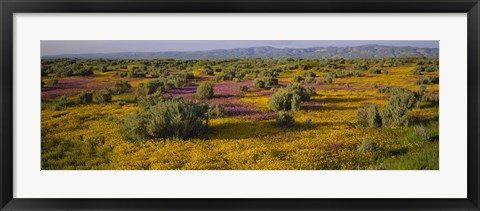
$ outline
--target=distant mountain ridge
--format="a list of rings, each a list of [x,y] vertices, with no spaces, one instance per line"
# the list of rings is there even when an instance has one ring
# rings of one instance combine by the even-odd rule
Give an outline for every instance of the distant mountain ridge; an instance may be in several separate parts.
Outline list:
[[[207,59],[212,60],[238,58],[272,58],[276,59],[281,58],[302,58],[306,59],[319,58],[383,58],[418,57],[439,58],[439,48],[427,48],[411,47],[407,46],[403,47],[375,45],[364,45],[353,47],[323,47],[301,48],[285,48],[263,47],[238,48],[232,49],[222,49],[198,51],[175,51],[153,52],[132,52],[110,53],[73,54],[54,55],[41,57],[44,58],[70,58],[93,59],[105,58],[106,59],[187,59],[191,60],[198,59]]]

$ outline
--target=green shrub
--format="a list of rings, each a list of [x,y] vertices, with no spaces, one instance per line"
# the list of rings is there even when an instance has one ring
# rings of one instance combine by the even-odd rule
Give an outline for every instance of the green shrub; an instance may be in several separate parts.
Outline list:
[[[129,70],[128,77],[133,78],[143,78],[147,75],[145,73],[140,71],[139,69],[134,67],[130,72]]]
[[[274,111],[286,111],[294,109],[298,110],[299,106],[300,106],[301,98],[299,95],[295,93],[290,90],[284,89],[280,89],[276,92],[270,97],[268,106],[269,110]]]
[[[439,77],[437,76],[427,76],[421,79],[418,79],[416,82],[416,84],[420,85],[425,84],[438,84],[439,82]]]
[[[439,104],[439,96],[437,95],[429,95],[427,96],[422,96],[422,100],[423,102],[427,102],[430,103],[430,106],[438,106]]]
[[[438,66],[434,65],[430,65],[430,66],[425,67],[424,71],[427,72],[434,72],[438,71]]]
[[[202,72],[207,75],[214,75],[214,71],[211,69],[204,69]]]
[[[402,101],[399,96],[395,95],[390,98],[390,99],[389,103],[385,106],[381,112],[381,116],[383,124],[385,125],[404,126],[408,125],[408,118],[407,113],[408,109],[403,103],[399,103]]]
[[[427,87],[426,85],[421,85],[420,87],[419,85],[419,90],[417,91],[417,95],[421,98],[423,97],[426,91]]]
[[[326,66],[328,68],[335,69],[339,67],[335,64],[335,63],[331,63]]]
[[[367,121],[368,113],[368,107],[367,105],[365,106],[358,107],[357,111],[356,112],[356,118],[361,122],[365,122]]]
[[[311,77],[311,78],[315,78],[316,76],[316,74],[314,72],[310,71],[304,71],[303,73],[302,71],[302,76],[306,78]]]
[[[100,92],[102,93],[97,92],[94,96],[95,100],[99,103],[104,103],[111,102],[112,98],[111,94],[110,93]]]
[[[74,104],[74,102],[69,100],[64,94],[63,97],[62,95],[56,105],[61,108],[64,108],[70,106]]]
[[[107,66],[102,66],[98,69],[102,72],[109,72],[109,68],[108,70]]]
[[[248,91],[248,87],[244,85],[240,86],[239,85],[239,90],[242,92],[247,92]]]
[[[257,88],[262,89],[260,88],[265,88],[265,82],[263,80],[259,79],[255,79],[253,82],[253,85]]]
[[[417,137],[424,141],[429,141],[433,139],[433,135],[426,127],[422,126],[418,126],[414,127],[414,132]]]
[[[151,106],[153,106],[159,103],[164,101],[163,94],[159,92],[156,92],[156,93],[149,95],[141,96],[137,99],[139,107],[147,108]]]
[[[93,100],[93,94],[90,92],[83,92],[78,95],[79,103],[82,104],[87,104],[92,102]]]
[[[120,100],[121,101],[117,101],[116,104],[116,105],[121,106],[122,106],[126,105],[126,101]]]
[[[125,116],[121,124],[123,132],[128,139],[135,141],[158,138],[167,139],[165,138],[184,139],[193,138],[205,133],[207,129],[207,125],[203,123],[206,118],[207,106],[184,101],[180,99],[168,99],[163,102],[134,112]]]
[[[305,83],[309,84],[313,84],[317,82],[317,80],[313,77],[306,77],[304,81]]]
[[[333,77],[330,75],[328,75],[324,77],[324,83],[328,84],[332,84],[333,82]]]
[[[357,150],[361,152],[372,152],[380,150],[381,146],[375,141],[373,140],[364,140],[357,148]]]
[[[428,79],[424,78],[416,80],[416,84],[420,85],[427,84],[428,84]]]
[[[381,69],[373,68],[372,68],[367,71],[371,74],[379,74],[383,71]]]
[[[295,75],[297,76],[293,76],[292,81],[293,82],[299,83],[305,80],[304,79],[302,76]]]
[[[279,82],[277,78],[273,77],[264,77],[263,80],[265,82],[265,86],[267,87],[271,87],[275,85],[278,85],[278,81]]]
[[[131,86],[128,81],[115,81],[111,90],[113,94],[121,94],[126,92],[130,90]]]
[[[414,70],[413,69],[411,73],[414,75],[421,75],[421,72],[419,70],[415,69]]]
[[[149,74],[153,77],[164,77],[168,74],[167,70],[163,69],[156,69],[158,68],[151,70],[150,69]]]
[[[75,69],[72,71],[72,75],[87,76],[93,75],[94,74],[93,69],[92,67],[82,67],[84,68]]]
[[[121,77],[121,78],[129,76],[128,75],[128,73],[124,72],[115,72],[113,75],[113,77]]]
[[[438,84],[439,82],[439,77],[437,76],[427,76],[426,78],[429,84]]]
[[[154,80],[150,80],[146,83],[145,87],[147,90],[147,94],[152,94],[158,92],[163,93],[166,89],[165,84],[162,80],[156,79],[152,79]]]
[[[419,99],[418,98],[415,94],[415,93],[407,89],[403,88],[393,88],[389,90],[392,95],[389,101],[389,104],[397,105],[399,106],[403,106],[407,108],[412,108]]]
[[[294,94],[292,95],[291,104],[291,110],[295,111],[299,111],[300,109],[301,98],[298,94]]]
[[[218,118],[226,116],[226,112],[223,106],[221,105],[217,105],[210,107],[210,108],[208,112],[208,117],[211,118]]]
[[[212,84],[204,82],[201,82],[197,88],[196,93],[196,97],[200,99],[212,99],[214,96],[214,90]]]
[[[294,124],[294,118],[286,112],[281,111],[277,113],[276,117],[275,126],[280,127],[292,127]]]
[[[369,66],[368,67],[368,63],[364,62],[362,63],[356,63],[353,65],[353,69],[358,70],[368,70]]]
[[[381,127],[382,125],[382,120],[380,115],[378,111],[376,106],[375,105],[372,105],[368,106],[367,118],[367,122],[370,127]]]
[[[49,78],[45,80],[45,85],[50,87],[54,87],[58,85],[58,80],[53,78]]]
[[[379,89],[378,87],[378,92],[381,93],[389,93],[391,88],[389,87],[380,87]]]
[[[289,85],[285,88],[288,90],[300,96],[302,101],[310,101],[311,97],[312,96],[313,96],[316,94],[315,89],[314,87],[306,87],[301,85],[295,84],[293,85]]]
[[[310,127],[312,124],[312,119],[308,117],[305,119],[305,125],[306,127]]]

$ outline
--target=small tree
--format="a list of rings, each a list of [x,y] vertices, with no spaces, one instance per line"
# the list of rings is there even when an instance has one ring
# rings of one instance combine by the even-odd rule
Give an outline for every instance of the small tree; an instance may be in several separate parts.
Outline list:
[[[212,84],[204,82],[197,87],[196,96],[197,98],[202,99],[212,99],[214,96],[214,90]]]

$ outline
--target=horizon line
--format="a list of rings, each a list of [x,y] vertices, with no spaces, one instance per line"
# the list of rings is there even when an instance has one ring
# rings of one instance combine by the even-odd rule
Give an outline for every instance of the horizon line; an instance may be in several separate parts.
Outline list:
[[[240,48],[220,48],[216,49],[198,50],[169,50],[161,51],[163,50],[157,51],[125,51],[113,52],[79,53],[67,53],[59,54],[41,55],[41,57],[58,56],[80,55],[103,54],[112,54],[133,53],[148,53],[171,52],[201,52],[221,50],[233,50],[238,49],[261,48],[265,48],[267,47],[277,49],[300,49],[323,48],[350,48],[354,47],[373,46],[380,46],[387,47],[402,48],[407,47],[421,49],[439,49],[439,47],[418,47],[406,45],[404,46],[387,45],[373,44],[366,44],[362,45],[342,46],[320,46],[300,48],[283,47],[265,46],[256,46]]]

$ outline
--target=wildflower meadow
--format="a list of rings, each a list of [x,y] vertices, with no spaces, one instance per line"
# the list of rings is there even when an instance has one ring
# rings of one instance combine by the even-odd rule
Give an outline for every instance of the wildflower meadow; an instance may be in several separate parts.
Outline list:
[[[376,58],[241,58],[219,59],[187,59],[43,58],[41,85],[41,166],[43,170],[409,170],[439,170],[439,61],[436,57],[406,57]]]

